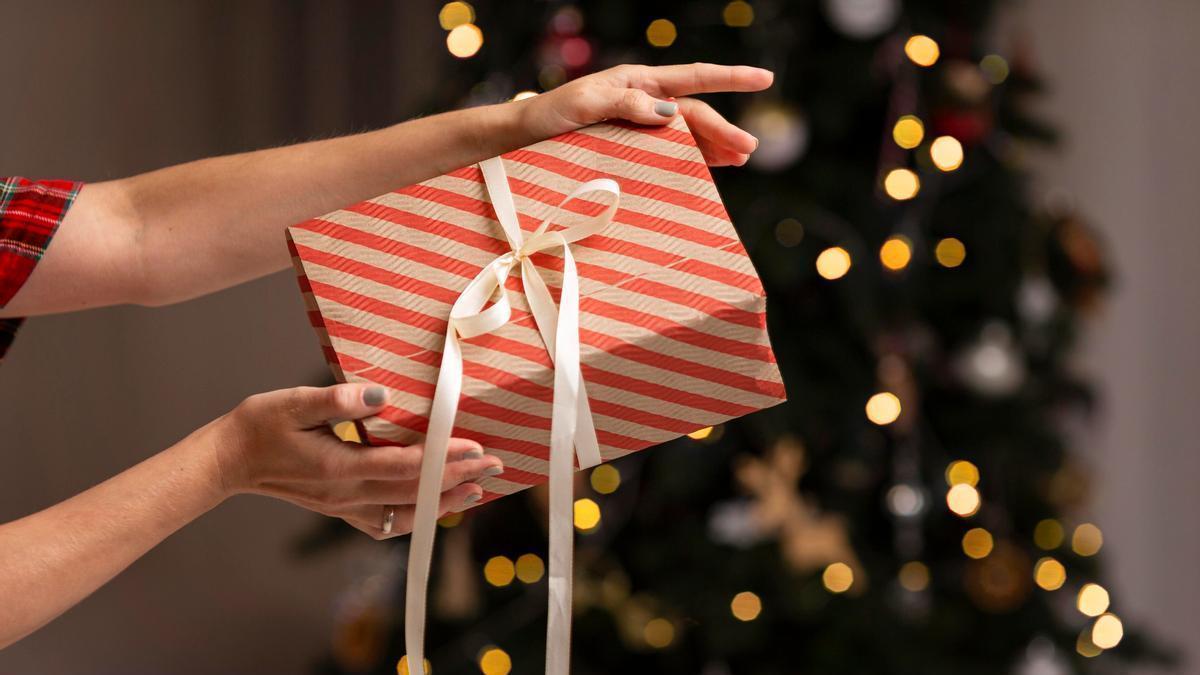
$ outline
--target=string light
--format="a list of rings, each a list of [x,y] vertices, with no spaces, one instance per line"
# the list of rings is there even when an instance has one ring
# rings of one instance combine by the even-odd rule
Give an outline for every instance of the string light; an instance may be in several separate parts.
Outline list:
[[[746,27],[752,25],[754,18],[754,13],[753,8],[749,3],[742,0],[734,0],[726,5],[723,10],[722,15],[723,20],[726,25],[732,27]]]
[[[836,562],[827,566],[822,575],[822,581],[825,588],[831,593],[840,594],[850,589],[853,584],[854,576],[852,569],[844,563],[840,562]]]
[[[713,427],[705,427],[687,434],[688,437],[694,440],[703,440],[708,438],[713,432]]]
[[[952,486],[962,484],[966,484],[973,487],[977,485],[980,478],[980,474],[978,469],[972,462],[965,460],[955,460],[948,465],[945,474],[945,479],[948,486]]]
[[[616,491],[620,484],[621,479],[619,471],[610,464],[603,464],[593,469],[590,475],[590,483],[593,489],[600,494],[610,494]]]
[[[473,7],[467,2],[456,1],[446,3],[439,12],[438,17],[439,23],[443,29],[449,31],[461,25],[474,22],[475,18],[475,13]]]
[[[990,54],[983,57],[980,62],[980,67],[985,77],[991,84],[996,85],[1000,84],[1005,81],[1009,74],[1010,70],[1007,61],[1002,57],[996,54]]]
[[[484,570],[485,580],[490,584],[497,587],[502,587],[510,585],[515,577],[515,567],[512,561],[508,558],[504,556],[496,556],[491,558],[485,563]]]
[[[402,658],[398,661],[396,670],[397,670],[398,675],[409,675],[408,661],[407,656],[402,656]],[[430,661],[428,659],[424,659],[425,673],[428,675],[432,674],[432,669]]]
[[[361,443],[356,424],[352,421],[342,421],[333,426],[333,430],[336,436],[344,442]]]
[[[584,532],[589,532],[597,527],[601,519],[601,514],[599,506],[596,502],[588,498],[582,498],[575,501],[574,506],[574,524],[577,530]]]
[[[980,528],[973,528],[965,533],[962,540],[962,547],[965,554],[972,559],[981,559],[986,557],[992,552],[994,545],[994,541],[992,536],[986,529]]]
[[[952,512],[961,517],[966,518],[975,515],[981,507],[981,498],[975,487],[964,482],[950,487],[946,496],[947,505]]]
[[[906,43],[904,49],[906,54],[910,60],[918,66],[927,67],[931,66],[938,61],[940,50],[936,41],[929,37],[924,35],[913,35]]]
[[[930,157],[937,168],[945,172],[950,172],[959,168],[963,161],[963,149],[961,143],[956,139],[950,136],[940,136],[933,141],[930,146]]]
[[[1077,653],[1087,658],[1092,658],[1100,655],[1103,651],[1092,642],[1091,635],[1091,627],[1089,626],[1082,630],[1077,639],[1076,648]]]
[[[1074,531],[1072,536],[1071,545],[1073,552],[1080,556],[1086,557],[1095,555],[1101,548],[1103,544],[1103,537],[1099,528],[1093,524],[1089,523],[1085,523],[1078,526]]]
[[[1096,583],[1088,583],[1083,586],[1077,595],[1077,609],[1086,616],[1095,617],[1099,616],[1107,610],[1110,604],[1110,596],[1106,589]]]
[[[924,126],[921,120],[917,117],[913,115],[906,115],[899,118],[893,128],[893,138],[896,144],[902,148],[907,149],[911,149],[915,148],[920,144],[924,137]]]
[[[1065,534],[1063,526],[1056,520],[1052,519],[1043,519],[1035,526],[1034,535],[1034,543],[1040,548],[1044,550],[1052,550],[1060,546],[1065,538]]]
[[[512,664],[510,656],[503,650],[495,646],[491,646],[484,649],[481,653],[478,661],[481,672],[485,675],[507,675],[511,672]]]
[[[537,555],[532,553],[528,553],[520,556],[517,560],[515,566],[515,574],[518,579],[524,583],[531,584],[538,582],[544,576],[545,570],[545,565],[542,559]]]
[[[890,392],[880,392],[870,397],[865,407],[867,417],[872,422],[881,426],[893,423],[901,414],[901,403],[898,397]]]
[[[646,39],[651,46],[662,48],[668,47],[673,44],[677,36],[677,31],[674,23],[665,18],[655,19],[650,23],[646,30]]]
[[[819,254],[816,261],[816,268],[819,275],[828,280],[835,280],[840,278],[848,272],[852,264],[850,255],[846,250],[840,247],[832,247],[826,249]]]
[[[911,592],[917,592],[922,591],[927,588],[930,580],[930,574],[929,569],[924,563],[917,561],[911,561],[904,564],[901,568],[898,577],[900,585],[905,589]]]
[[[475,55],[482,46],[484,40],[482,30],[474,24],[466,23],[457,26],[448,33],[446,40],[447,48],[452,55],[459,58],[468,58]]]
[[[911,245],[908,239],[902,236],[892,236],[882,246],[880,250],[880,261],[888,270],[897,271],[904,269],[911,262],[912,252]]]
[[[1034,578],[1037,585],[1041,588],[1048,591],[1053,591],[1062,587],[1066,580],[1066,572],[1064,566],[1058,561],[1051,557],[1043,557],[1035,564],[1034,573]]]
[[[731,602],[731,612],[735,618],[744,622],[748,622],[757,618],[761,612],[762,608],[761,599],[754,592],[744,591],[735,595]]]
[[[448,514],[437,520],[438,524],[444,528],[449,529],[455,527],[461,523],[464,518],[464,514],[460,512]]]
[[[1115,614],[1107,613],[1097,618],[1092,627],[1091,634],[1091,640],[1095,646],[1101,649],[1111,649],[1118,645],[1123,637],[1123,624]]]
[[[916,196],[920,189],[920,181],[916,173],[909,169],[903,168],[898,168],[890,171],[885,178],[884,183],[885,192],[892,198],[898,201],[908,200]]]
[[[935,257],[939,264],[948,268],[955,268],[961,265],[965,259],[966,252],[964,244],[958,239],[953,237],[948,237],[940,240],[936,246],[935,251]]]
[[[648,645],[655,648],[661,649],[670,645],[674,639],[675,631],[673,624],[669,621],[661,617],[650,620],[643,629],[643,637]]]

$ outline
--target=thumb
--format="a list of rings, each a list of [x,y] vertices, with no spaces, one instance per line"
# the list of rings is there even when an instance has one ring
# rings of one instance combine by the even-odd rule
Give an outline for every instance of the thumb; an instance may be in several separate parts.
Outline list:
[[[606,117],[623,119],[642,124],[655,125],[662,125],[671,121],[678,112],[678,104],[673,100],[662,100],[654,98],[641,89],[630,88],[628,89],[613,89],[607,104]]]
[[[386,404],[387,393],[383,386],[357,383],[353,384],[347,383],[320,388],[312,387],[298,387],[289,392],[287,411],[294,421],[304,428],[312,428],[324,425],[333,420],[350,420],[363,418],[379,411]]]

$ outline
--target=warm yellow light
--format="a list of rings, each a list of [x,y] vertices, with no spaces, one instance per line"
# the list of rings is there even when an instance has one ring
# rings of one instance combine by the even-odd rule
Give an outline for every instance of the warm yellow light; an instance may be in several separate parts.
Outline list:
[[[895,421],[901,415],[901,403],[898,397],[890,392],[880,392],[870,397],[865,407],[867,417],[872,422],[878,425],[886,425]]]
[[[889,270],[898,271],[904,269],[910,262],[912,255],[911,245],[906,237],[900,236],[895,236],[888,239],[880,249],[880,261]]]
[[[1086,627],[1079,635],[1077,639],[1076,648],[1077,653],[1088,658],[1099,656],[1103,651],[1092,642],[1091,635],[1091,627]]]
[[[920,187],[920,181],[916,173],[906,168],[898,168],[890,171],[885,178],[884,187],[887,194],[895,200],[902,201],[910,199],[918,194]]]
[[[452,513],[445,515],[437,521],[439,525],[447,529],[455,527],[461,523],[464,517],[465,516],[462,512]]]
[[[726,5],[722,14],[723,20],[726,25],[733,27],[746,27],[752,25],[754,18],[754,12],[752,7],[749,3],[742,0],[734,0]]]
[[[840,247],[832,247],[826,249],[819,254],[816,261],[816,268],[819,275],[827,280],[835,280],[845,275],[851,267],[851,258],[848,252]]]
[[[1065,536],[1064,528],[1057,520],[1051,519],[1043,519],[1035,526],[1034,535],[1034,543],[1040,548],[1044,550],[1051,550],[1056,548],[1062,544]]]
[[[946,172],[954,171],[960,167],[963,161],[963,149],[961,143],[956,139],[950,136],[940,136],[934,140],[930,146],[931,159],[937,168]]]
[[[507,675],[511,672],[512,666],[511,658],[505,651],[497,647],[492,646],[484,649],[479,658],[479,666],[483,675]]]
[[[460,25],[474,22],[475,16],[474,9],[469,3],[465,2],[456,1],[446,3],[439,12],[438,19],[442,28],[448,31],[453,29]]]
[[[939,264],[948,268],[954,268],[959,266],[964,262],[966,253],[964,244],[958,238],[948,237],[940,240],[936,246],[935,251],[935,256]]]
[[[540,581],[544,575],[545,569],[545,565],[542,559],[535,554],[528,553],[520,556],[517,560],[515,566],[515,574],[518,579],[524,583],[531,584]]]
[[[446,41],[447,47],[451,54],[459,58],[468,58],[476,54],[482,46],[484,40],[482,31],[479,27],[471,23],[465,23],[454,28],[448,33]]]
[[[595,501],[587,498],[582,498],[575,501],[574,506],[574,523],[576,528],[582,532],[587,532],[593,530],[599,523],[601,519],[601,514],[599,506]]]
[[[407,656],[403,656],[398,662],[396,668],[398,675],[409,675],[409,672]],[[432,671],[431,664],[428,659],[424,659],[424,668],[426,675],[431,675]]]
[[[713,427],[704,427],[706,428],[699,429],[686,435],[695,440],[703,440],[709,437],[713,432]]]
[[[965,533],[962,542],[962,547],[965,554],[972,559],[981,559],[989,555],[993,549],[994,543],[993,537],[986,529],[980,528],[973,528]]]
[[[1077,597],[1077,607],[1081,613],[1092,617],[1096,617],[1102,614],[1108,609],[1110,602],[1109,592],[1100,585],[1093,583],[1087,583],[1081,589]]]
[[[513,101],[519,101],[538,96],[538,92],[530,90],[525,90],[519,92],[513,96]]]
[[[916,64],[923,67],[931,66],[938,61],[940,50],[936,41],[929,37],[924,35],[913,35],[906,43],[904,49],[906,54],[911,61]]]
[[[904,589],[913,592],[918,592],[927,588],[930,580],[930,573],[928,567],[924,564],[918,561],[911,561],[904,564],[901,568],[898,576],[899,582]]]
[[[600,494],[610,494],[616,491],[620,484],[621,479],[619,471],[610,464],[603,464],[593,469],[590,475],[590,483],[593,489]]]
[[[1103,544],[1103,537],[1099,528],[1093,524],[1089,523],[1085,523],[1078,526],[1073,533],[1071,543],[1072,550],[1078,555],[1086,557],[1094,555],[1099,552]]]
[[[1116,615],[1109,613],[1098,617],[1093,625],[1091,633],[1091,639],[1094,644],[1101,649],[1112,649],[1120,642],[1123,636],[1123,624]]]
[[[827,566],[824,571],[822,577],[822,581],[825,588],[832,593],[842,593],[846,591],[853,585],[854,577],[852,569],[844,563],[840,562],[836,562]]]
[[[511,584],[515,576],[515,567],[512,561],[504,556],[496,556],[489,559],[484,566],[484,575],[487,582],[493,586],[502,587]]]
[[[1038,586],[1045,590],[1050,591],[1059,589],[1066,582],[1066,572],[1064,566],[1058,561],[1051,557],[1043,557],[1035,564],[1034,573],[1034,579]]]
[[[343,441],[357,443],[361,443],[361,439],[358,433],[356,424],[352,421],[342,421],[333,426],[333,430],[336,436]]]
[[[751,621],[757,618],[761,612],[762,608],[762,604],[758,595],[748,591],[737,593],[731,602],[731,611],[734,617],[745,622]]]
[[[951,487],[947,492],[946,501],[950,510],[957,515],[964,518],[974,516],[981,507],[981,499],[977,489],[973,486],[965,483],[961,483]]]
[[[893,138],[896,144],[902,148],[909,149],[915,148],[920,144],[924,137],[924,127],[922,121],[917,117],[913,115],[904,115],[895,124],[893,128]]]
[[[992,84],[1000,84],[1008,77],[1010,69],[1007,61],[1002,57],[996,54],[990,54],[983,57],[980,62],[980,67],[984,74],[986,79]]]
[[[670,645],[674,638],[675,630],[673,624],[669,621],[663,618],[656,618],[649,621],[644,628],[643,633],[643,637],[648,645],[655,648],[664,648]]]
[[[966,484],[973,487],[978,484],[980,476],[978,468],[972,463],[966,460],[955,460],[948,465],[944,475],[948,486],[952,486],[960,484]]]
[[[646,37],[649,44],[655,47],[664,48],[670,46],[675,40],[677,36],[677,31],[674,23],[669,20],[660,18],[655,20],[650,23],[646,30]]]

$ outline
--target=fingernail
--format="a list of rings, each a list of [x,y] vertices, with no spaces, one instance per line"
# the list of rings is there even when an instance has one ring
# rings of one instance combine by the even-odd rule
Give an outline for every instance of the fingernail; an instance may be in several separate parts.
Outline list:
[[[464,506],[468,506],[475,503],[481,499],[482,495],[478,493],[471,493],[465,498],[463,502]]]
[[[678,104],[674,102],[664,101],[659,101],[655,103],[654,108],[655,113],[664,117],[670,117],[675,115],[678,109]]]
[[[487,468],[482,472],[484,476],[496,476],[502,474],[504,470],[502,466],[492,466]]]
[[[472,460],[482,459],[484,456],[483,452],[479,450],[470,450],[462,454],[462,458]]]
[[[758,149],[759,145],[759,139],[756,137],[754,137],[754,141],[755,145],[754,148],[755,152]]]
[[[369,406],[377,406],[383,404],[386,397],[386,393],[384,388],[379,386],[371,386],[364,390],[363,395],[363,403]]]

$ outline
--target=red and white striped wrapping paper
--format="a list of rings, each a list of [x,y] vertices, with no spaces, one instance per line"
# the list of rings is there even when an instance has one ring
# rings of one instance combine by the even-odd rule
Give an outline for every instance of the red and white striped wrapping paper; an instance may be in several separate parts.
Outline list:
[[[578,185],[593,178],[611,177],[621,189],[620,205],[611,226],[571,245],[579,271],[581,363],[604,462],[784,401],[784,389],[765,330],[765,299],[762,286],[735,232],[695,141],[680,117],[666,127],[601,123],[502,155],[523,231],[530,232]],[[487,195],[480,168],[473,165],[288,228],[289,243],[310,318],[338,380],[382,384],[389,392],[387,408],[360,424],[360,436],[371,445],[420,443],[426,428],[451,305],[481,268],[509,250]],[[546,481],[554,368],[515,274],[507,283],[514,307],[511,321],[499,330],[464,341],[464,386],[453,435],[475,439],[505,462],[503,475],[480,480],[485,502]],[[559,253],[536,253],[532,258],[556,298],[563,261]],[[583,216],[597,216],[607,204],[586,199],[573,200],[564,210]]]

